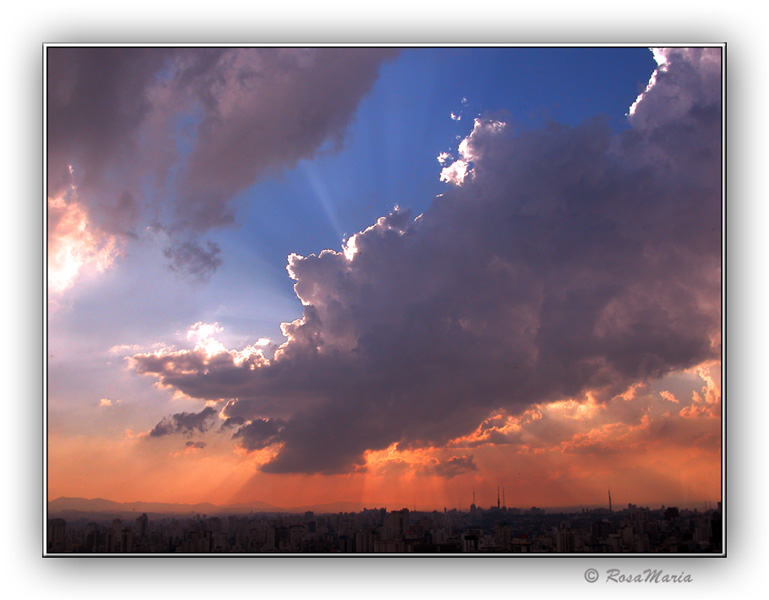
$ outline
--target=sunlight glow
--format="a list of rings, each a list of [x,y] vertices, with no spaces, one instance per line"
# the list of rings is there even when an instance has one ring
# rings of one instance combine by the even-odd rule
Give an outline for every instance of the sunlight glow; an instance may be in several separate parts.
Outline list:
[[[348,238],[343,248],[343,251],[345,256],[348,261],[352,261],[354,256],[358,251],[356,244],[356,235],[353,235]]]
[[[634,116],[638,106],[645,96],[656,84],[659,73],[667,71],[668,67],[667,63],[667,59],[663,52],[658,48],[653,48],[651,49],[654,59],[658,63],[658,68],[653,72],[647,85],[643,92],[638,95],[636,99],[630,107],[626,116]]]
[[[64,197],[49,198],[48,203],[50,228],[48,232],[48,282],[50,291],[60,293],[72,287],[79,274],[87,270],[102,273],[113,264],[116,258],[122,253],[117,238],[100,232],[91,225],[86,209],[75,201],[68,202]]]

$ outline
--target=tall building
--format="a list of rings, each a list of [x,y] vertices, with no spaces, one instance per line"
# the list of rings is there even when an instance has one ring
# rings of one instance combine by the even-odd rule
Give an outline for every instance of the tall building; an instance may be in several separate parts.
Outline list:
[[[405,508],[398,511],[392,511],[387,515],[383,529],[385,539],[393,539],[397,540],[403,538],[409,527],[409,510]]]
[[[47,523],[47,550],[52,553],[65,552],[66,532],[66,522],[64,519],[56,518],[54,519],[49,519]]]
[[[136,519],[136,532],[139,538],[145,538],[148,534],[148,528],[149,520],[147,514],[143,513],[141,516]]]
[[[368,528],[363,530],[356,532],[355,544],[357,553],[373,553],[374,551],[375,542],[378,537],[375,528]]]

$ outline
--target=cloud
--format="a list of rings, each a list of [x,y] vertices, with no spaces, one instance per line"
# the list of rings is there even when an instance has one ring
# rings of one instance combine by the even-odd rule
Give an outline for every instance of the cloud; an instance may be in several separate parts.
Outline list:
[[[149,433],[149,437],[160,437],[175,434],[179,434],[190,437],[197,432],[204,433],[212,427],[216,419],[217,411],[212,407],[207,407],[198,413],[181,412],[163,418]]]
[[[243,425],[246,421],[244,417],[227,417],[221,425],[220,430],[228,429],[236,427]]]
[[[664,391],[660,392],[661,397],[670,402],[677,404],[679,403],[679,401],[675,396],[675,395],[668,391]]]
[[[655,128],[660,125],[675,123],[675,127],[680,126],[681,120],[695,120],[698,113],[711,109],[720,114],[721,86],[721,50],[716,48],[656,48],[652,51],[658,67],[653,74],[646,89],[630,107],[628,114],[633,125],[647,129]]]
[[[454,456],[444,461],[436,459],[423,470],[428,474],[433,474],[443,478],[450,479],[458,475],[478,470],[472,455],[469,456]]]
[[[478,470],[473,455],[452,455],[448,449],[428,448],[413,450],[399,450],[397,442],[384,450],[367,452],[367,465],[357,468],[354,472],[365,472],[374,477],[389,476],[405,477],[409,476],[430,477],[436,476],[447,479]]]
[[[60,198],[72,184],[73,167],[83,209],[98,230],[127,241],[139,224],[162,223],[173,239],[166,252],[174,268],[204,277],[219,265],[216,248],[199,244],[200,234],[234,223],[233,198],[263,176],[279,172],[316,153],[322,147],[339,147],[357,106],[376,80],[381,63],[398,53],[394,48],[130,48],[65,47],[47,49],[47,183],[49,197]]]
[[[710,361],[682,373],[677,373],[652,383],[636,384],[626,392],[600,403],[589,396],[581,401],[574,399],[540,403],[517,415],[498,412],[488,417],[470,434],[451,441],[448,446],[455,449],[465,449],[507,445],[512,453],[547,452],[561,454],[589,454],[595,456],[639,456],[656,448],[669,451],[677,447],[687,451],[698,446],[711,453],[720,449],[720,384],[718,380],[720,361]],[[669,386],[690,392],[691,400],[681,407],[674,404],[683,404],[670,392],[663,389]]]
[[[107,234],[92,224],[86,208],[78,202],[76,190],[74,186],[62,195],[48,198],[48,291],[54,294],[59,294],[69,289],[83,272],[91,272],[100,273],[108,269],[122,252],[122,244],[116,236]]]
[[[281,419],[256,419],[241,427],[232,435],[233,439],[239,439],[243,448],[249,451],[260,450],[266,448],[280,439],[279,434],[285,424]]]
[[[441,174],[450,186],[416,219],[400,207],[348,240],[342,250],[289,258],[288,270],[304,308],[302,317],[281,327],[286,340],[271,357],[228,350],[170,350],[132,356],[132,367],[194,398],[230,398],[225,413],[248,420],[281,419],[283,423],[255,441],[281,444],[278,454],[260,468],[265,472],[341,473],[363,466],[366,452],[396,445],[401,449],[439,447],[472,433],[491,415],[508,415],[520,420],[505,428],[486,423],[488,439],[508,438],[513,427],[536,428],[536,407],[556,403],[576,420],[585,402],[592,412],[641,385],[717,358],[720,351],[721,170],[720,113],[709,82],[720,76],[720,58],[712,53],[661,51],[667,62],[634,108],[630,130],[614,135],[600,118],[572,128],[552,123],[542,130],[521,132],[496,118],[480,118],[459,146],[459,158]],[[672,119],[664,114],[670,97],[686,99],[674,105]],[[569,420],[557,425],[566,436]]]
[[[193,280],[206,282],[222,263],[220,256],[221,251],[220,247],[210,241],[206,242],[206,250],[199,244],[193,241],[188,241],[174,246],[170,246],[164,249],[164,254],[170,261],[170,270],[189,275]]]

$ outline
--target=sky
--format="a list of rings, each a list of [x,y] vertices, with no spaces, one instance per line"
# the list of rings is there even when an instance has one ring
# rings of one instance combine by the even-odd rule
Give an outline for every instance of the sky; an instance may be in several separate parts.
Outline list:
[[[47,445],[48,499],[69,496],[129,501],[238,503],[258,500],[281,508],[352,500],[375,506],[437,508],[494,504],[500,487],[508,506],[606,505],[608,488],[615,504],[688,505],[721,500],[721,50],[717,48],[94,48],[47,49],[48,362]]]

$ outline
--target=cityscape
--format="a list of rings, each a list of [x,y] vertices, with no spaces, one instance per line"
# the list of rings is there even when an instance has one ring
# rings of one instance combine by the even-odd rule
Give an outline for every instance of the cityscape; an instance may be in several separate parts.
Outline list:
[[[622,553],[699,554],[721,554],[723,542],[721,504],[703,511],[669,506],[656,508],[642,507],[631,503],[619,510],[603,508],[583,509],[578,512],[551,512],[535,507],[525,509],[502,506],[483,508],[472,504],[468,510],[418,511],[407,509],[366,508],[361,511],[320,514],[308,510],[302,514],[268,513],[217,515],[196,514],[191,516],[143,513],[134,519],[72,513],[75,518],[49,518],[47,522],[47,555],[68,554],[336,554],[505,554],[618,554]]]

